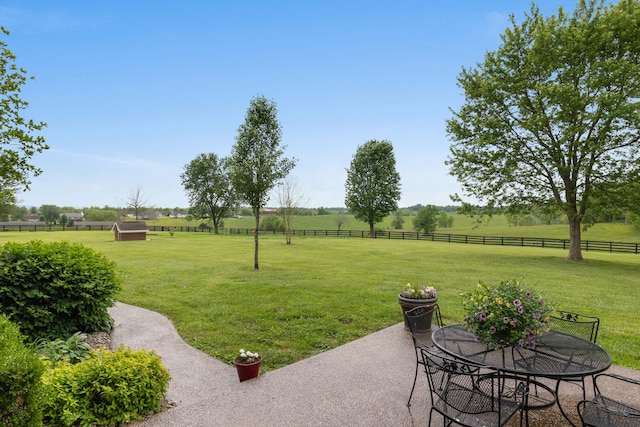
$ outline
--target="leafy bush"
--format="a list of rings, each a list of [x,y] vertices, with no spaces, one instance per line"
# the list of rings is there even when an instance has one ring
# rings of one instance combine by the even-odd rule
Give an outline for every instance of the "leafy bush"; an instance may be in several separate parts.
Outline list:
[[[86,359],[89,355],[91,347],[86,341],[87,335],[77,332],[66,340],[58,339],[50,341],[43,339],[38,339],[35,344],[36,346],[36,353],[40,356],[44,357],[54,365],[61,360],[73,364],[78,363]]]
[[[274,230],[279,231],[285,229],[280,218],[275,215],[266,215],[263,219],[260,226],[260,230],[270,231]]]
[[[152,411],[162,410],[162,400],[167,388],[170,377],[168,370],[163,366],[159,357],[155,353],[142,350],[136,351],[122,347],[118,350],[113,352],[106,350],[91,351],[89,359],[76,364],[61,362],[44,374],[42,379],[46,394],[43,410],[45,423],[65,426],[78,425],[107,425],[133,422],[141,419]]]
[[[0,425],[7,427],[41,426],[42,412],[39,404],[41,400],[41,386],[40,379],[44,369],[44,365],[31,349],[24,344],[24,338],[20,332],[18,326],[10,322],[6,316],[0,314]]]
[[[100,331],[109,331],[114,324],[106,309],[114,304],[114,297],[120,286],[120,282],[116,275],[115,264],[93,250],[82,245],[65,242],[44,243],[36,240],[24,244],[6,243],[0,250],[0,311],[6,314],[19,325],[23,333],[34,339],[41,337],[53,338],[66,337],[77,331],[91,332]]]

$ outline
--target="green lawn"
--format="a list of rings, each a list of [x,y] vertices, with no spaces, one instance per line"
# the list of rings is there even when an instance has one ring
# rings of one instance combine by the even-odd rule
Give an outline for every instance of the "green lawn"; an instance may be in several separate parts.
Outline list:
[[[161,312],[171,318],[186,341],[209,354],[230,362],[241,347],[264,354],[264,369],[274,369],[340,345],[401,321],[400,309],[395,297],[408,281],[436,286],[446,323],[458,322],[463,318],[460,293],[470,291],[479,279],[487,282],[520,277],[562,308],[599,315],[602,323],[598,342],[613,354],[614,364],[640,369],[640,334],[637,317],[640,300],[637,278],[640,272],[640,255],[587,252],[583,263],[567,263],[565,250],[452,244],[434,242],[370,239],[310,238],[294,237],[293,244],[288,247],[281,236],[260,238],[260,271],[253,271],[253,238],[246,236],[215,235],[206,233],[156,233],[146,241],[114,242],[112,233],[96,231],[70,231],[66,232],[0,232],[0,243],[36,239],[45,241],[60,240],[82,243],[97,250],[116,262],[125,282],[119,300]]]

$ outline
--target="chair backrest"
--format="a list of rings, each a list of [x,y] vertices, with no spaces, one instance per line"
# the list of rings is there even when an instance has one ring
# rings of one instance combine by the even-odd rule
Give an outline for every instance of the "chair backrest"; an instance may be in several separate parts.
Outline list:
[[[417,349],[423,346],[429,345],[431,332],[430,331],[424,332],[419,332],[419,326],[422,325],[423,319],[432,313],[436,314],[440,311],[435,312],[433,307],[425,307],[419,306],[405,312],[405,313],[415,348]],[[416,350],[416,357],[420,357]]]
[[[500,395],[504,387],[503,377],[498,370],[475,364],[469,363],[441,354],[437,354],[427,349],[420,349],[424,360],[425,370],[428,376],[432,407],[439,412],[457,417],[461,414],[470,414],[477,421],[478,425],[484,425],[488,423],[494,425],[501,425],[522,406],[513,398],[507,399]]]
[[[577,336],[592,342],[596,344],[600,321],[598,317],[564,310],[559,310],[550,317],[548,323],[551,329]]]

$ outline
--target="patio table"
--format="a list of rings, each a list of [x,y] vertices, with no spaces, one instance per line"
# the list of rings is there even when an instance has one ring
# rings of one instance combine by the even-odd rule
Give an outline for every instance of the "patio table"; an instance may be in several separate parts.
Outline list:
[[[571,423],[558,398],[558,381],[554,391],[533,378],[548,378],[556,380],[566,378],[582,378],[596,374],[608,369],[612,362],[610,354],[601,347],[594,343],[576,336],[553,330],[535,337],[535,349],[509,347],[494,349],[476,340],[473,333],[466,331],[462,324],[454,324],[434,330],[432,340],[435,345],[446,353],[460,359],[494,368],[518,378],[522,378],[522,385],[528,390],[530,385],[539,386],[553,394],[555,399],[548,404],[530,405],[525,401],[526,409],[538,409],[557,404],[563,416]]]

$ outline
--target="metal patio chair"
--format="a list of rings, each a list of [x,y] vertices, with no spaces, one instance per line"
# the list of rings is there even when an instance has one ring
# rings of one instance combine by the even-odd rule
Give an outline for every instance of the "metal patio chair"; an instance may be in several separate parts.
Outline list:
[[[578,414],[584,426],[599,427],[636,427],[640,426],[640,408],[634,405],[638,405],[638,401],[637,397],[640,393],[640,381],[619,375],[606,373],[595,375],[594,380],[595,397],[591,400],[582,400],[577,405]],[[618,390],[621,397],[636,398],[636,400],[631,402],[627,399],[615,399],[607,395],[605,390],[607,386]]]
[[[549,327],[553,330],[577,336],[586,340],[596,343],[600,324],[600,320],[598,317],[564,310],[557,310],[550,318],[548,322]],[[558,392],[561,382],[573,383],[579,385],[582,389],[583,396],[582,399],[586,400],[586,387],[584,377],[577,377],[573,378],[569,377],[558,380],[556,387],[556,393]]]
[[[427,345],[430,341],[430,331],[426,332],[418,332],[416,326],[420,324],[422,319],[432,313],[432,321],[439,327],[443,326],[440,310],[438,305],[436,303],[434,306],[428,307],[416,307],[405,312],[405,313],[409,326],[414,346],[416,361],[414,377],[413,383],[408,401],[406,406],[411,406],[411,400],[414,392],[418,374],[418,369],[420,365],[425,365],[420,351],[421,348],[427,348],[434,353],[439,352],[443,354],[438,348],[432,345]]]
[[[430,352],[427,348],[420,349],[429,383],[431,403],[429,418],[430,427],[434,410],[444,417],[444,425],[447,426],[453,423],[467,427],[484,426],[502,426],[519,411],[522,425],[522,404],[515,396],[507,397],[502,394],[504,377],[499,370],[469,363],[444,355]]]

